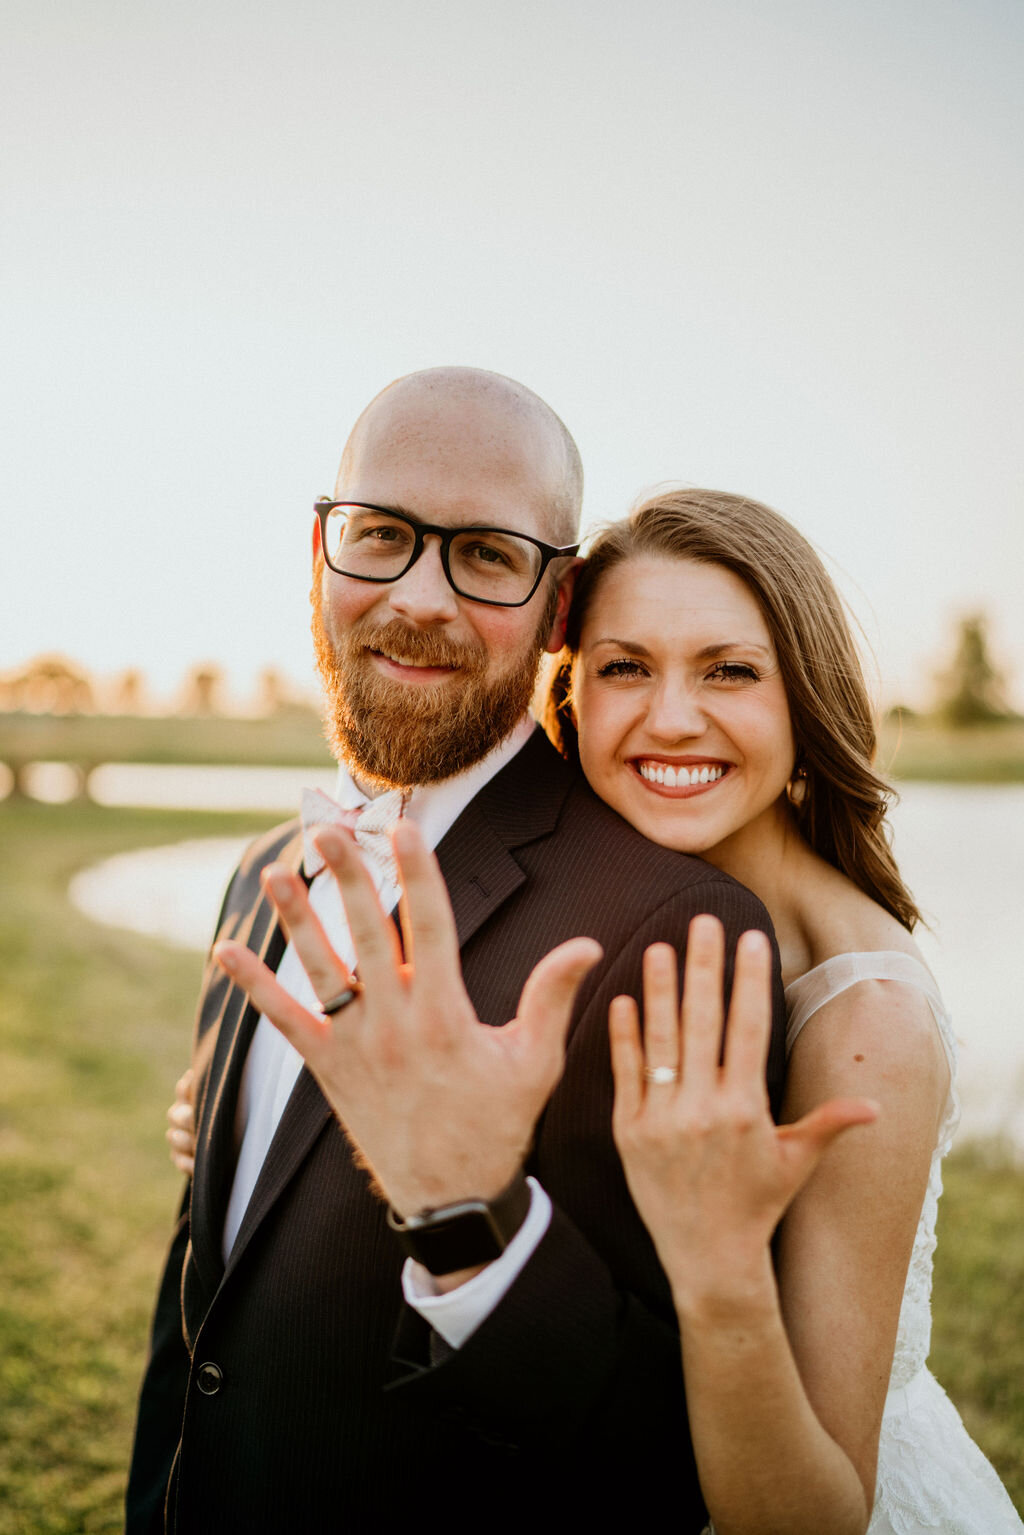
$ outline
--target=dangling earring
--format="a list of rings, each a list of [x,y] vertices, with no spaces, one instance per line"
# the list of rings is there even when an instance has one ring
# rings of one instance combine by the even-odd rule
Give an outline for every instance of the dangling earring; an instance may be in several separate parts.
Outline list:
[[[806,768],[801,765],[795,769],[793,776],[786,785],[786,794],[790,804],[797,808],[803,804],[806,798],[808,786]]]

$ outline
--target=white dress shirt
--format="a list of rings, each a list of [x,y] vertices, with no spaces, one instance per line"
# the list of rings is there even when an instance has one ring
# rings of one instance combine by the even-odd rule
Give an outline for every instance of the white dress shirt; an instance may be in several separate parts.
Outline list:
[[[224,1226],[222,1252],[227,1262],[276,1129],[303,1065],[301,1056],[263,1014],[259,1020],[247,1056],[237,1104],[235,1130],[239,1153]],[[453,1348],[462,1344],[500,1301],[544,1235],[551,1216],[550,1200],[531,1178],[531,1206],[525,1222],[500,1258],[469,1282],[446,1295],[438,1295],[429,1272],[409,1259],[403,1271],[403,1289],[407,1300]],[[418,825],[428,847],[435,848],[475,795],[520,751],[537,726],[526,715],[503,742],[478,763],[453,779],[414,788],[405,812]],[[351,968],[356,960],[338,887],[329,869],[315,876],[309,891],[311,905],[338,956]],[[313,1012],[320,1004],[294,947],[289,942],[277,971],[277,981],[293,998]],[[369,799],[344,766],[339,767],[335,798],[344,809],[360,809]],[[385,911],[393,910],[400,893],[394,877],[371,866],[370,871]]]

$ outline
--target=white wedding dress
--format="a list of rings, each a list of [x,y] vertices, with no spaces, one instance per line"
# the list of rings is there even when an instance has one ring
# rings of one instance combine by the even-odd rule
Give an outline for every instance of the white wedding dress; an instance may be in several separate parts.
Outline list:
[[[876,1500],[867,1535],[1008,1535],[1024,1528],[993,1468],[969,1436],[953,1404],[925,1365],[930,1347],[932,1266],[938,1200],[942,1190],[940,1163],[950,1147],[960,1112],[955,1084],[956,1050],[951,1022],[931,974],[921,961],[904,952],[886,952],[841,954],[810,971],[787,988],[787,1054],[806,1022],[826,1003],[861,980],[892,980],[918,988],[928,1001],[949,1062],[951,1083],[930,1171],[928,1187],[915,1238],[901,1310],[895,1353],[880,1437]]]

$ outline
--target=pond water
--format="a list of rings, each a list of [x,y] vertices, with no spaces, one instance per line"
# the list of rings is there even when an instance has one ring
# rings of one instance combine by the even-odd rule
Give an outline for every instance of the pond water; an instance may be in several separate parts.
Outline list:
[[[916,936],[952,1011],[961,1045],[960,1083],[964,1102],[964,1136],[1006,1135],[1024,1155],[1024,993],[1016,964],[1024,945],[1024,787],[914,784],[903,785],[901,802],[893,812],[895,848],[903,872],[931,927]],[[71,899],[92,918],[196,949],[206,948],[226,881],[246,841],[219,837],[122,854],[74,877]],[[283,817],[293,813],[303,783],[331,788],[332,774],[234,768],[215,771],[217,808],[280,808]],[[121,781],[109,786],[110,802],[144,804],[155,783],[123,776],[153,770],[120,769]],[[174,774],[193,770],[163,768],[159,804],[182,803],[170,792]],[[178,783],[189,804],[206,804],[194,779]]]

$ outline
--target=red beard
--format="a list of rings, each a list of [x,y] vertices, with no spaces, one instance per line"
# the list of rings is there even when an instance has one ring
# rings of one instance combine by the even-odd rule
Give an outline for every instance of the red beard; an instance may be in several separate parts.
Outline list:
[[[482,759],[507,736],[529,707],[541,652],[553,619],[548,611],[531,647],[503,672],[494,675],[485,645],[457,645],[441,631],[413,630],[397,619],[382,625],[366,618],[346,629],[335,645],[327,634],[318,580],[314,585],[312,628],[317,664],[326,693],[325,732],[334,753],[363,783],[402,788],[449,779]],[[378,650],[423,665],[457,668],[458,676],[433,686],[406,686],[380,675],[369,652]]]

